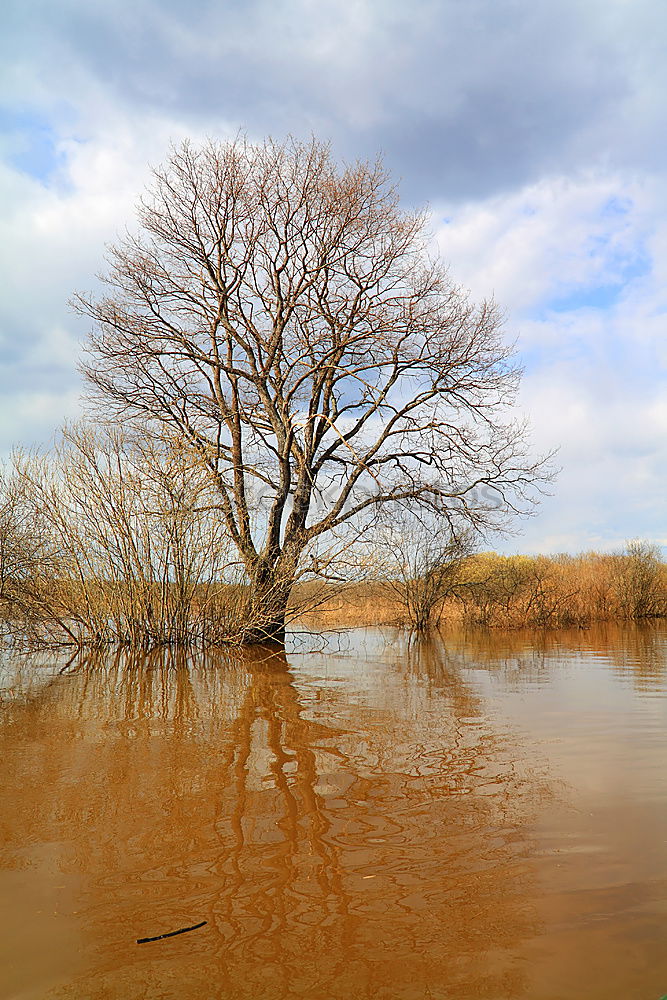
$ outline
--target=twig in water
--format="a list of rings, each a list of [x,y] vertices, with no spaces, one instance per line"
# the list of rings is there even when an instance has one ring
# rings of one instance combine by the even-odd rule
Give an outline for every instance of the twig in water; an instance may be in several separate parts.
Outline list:
[[[137,939],[137,944],[145,943],[155,941],[174,936],[197,929],[205,925],[208,921],[204,921],[192,926],[182,928],[177,930],[152,937],[148,937]]]

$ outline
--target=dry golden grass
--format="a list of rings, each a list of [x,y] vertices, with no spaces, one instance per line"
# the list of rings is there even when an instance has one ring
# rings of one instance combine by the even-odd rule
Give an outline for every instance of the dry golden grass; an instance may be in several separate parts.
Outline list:
[[[318,630],[358,627],[370,625],[394,624],[404,619],[404,610],[387,585],[382,582],[366,582],[320,589],[317,606],[299,613],[297,620],[308,629]],[[301,597],[297,586],[297,595]]]
[[[489,552],[471,556],[462,561],[453,596],[443,599],[437,619],[442,622],[509,628],[561,628],[587,626],[595,622],[638,620],[661,617],[667,615],[667,568],[654,548],[644,542],[629,543],[624,552],[613,554],[591,552],[573,556],[504,556]],[[411,624],[407,607],[401,604],[397,589],[386,582],[352,584],[325,596],[320,607],[302,618],[311,628],[342,628],[364,625]]]

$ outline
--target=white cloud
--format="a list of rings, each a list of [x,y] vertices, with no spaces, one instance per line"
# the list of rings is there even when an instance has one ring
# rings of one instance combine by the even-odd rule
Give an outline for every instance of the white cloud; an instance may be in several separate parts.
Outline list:
[[[545,179],[520,191],[461,206],[438,205],[434,217],[450,220],[437,226],[436,239],[444,257],[451,263],[452,276],[470,288],[477,299],[492,293],[507,310],[508,335],[518,335],[518,348],[527,365],[520,400],[521,409],[530,415],[536,449],[547,451],[559,446],[558,463],[563,469],[537,517],[523,524],[520,536],[503,543],[508,551],[554,551],[620,547],[628,537],[644,536],[657,541],[664,535],[664,497],[667,492],[667,318],[664,274],[667,267],[667,209],[659,182],[597,172],[577,177]]]
[[[650,185],[639,185],[617,176],[594,175],[573,179],[546,179],[513,194],[438,212],[451,212],[451,221],[438,229],[438,240],[455,276],[480,296],[491,291],[508,310],[508,334],[519,332],[519,346],[530,360],[520,403],[532,418],[536,450],[561,446],[558,461],[564,468],[539,517],[525,523],[521,536],[506,543],[507,549],[543,551],[617,546],[631,536],[660,537],[660,505],[667,486],[667,379],[659,367],[665,329],[661,278],[667,254],[667,213]],[[113,122],[83,143],[69,139],[62,144],[63,162],[55,182],[49,188],[9,168],[0,173],[0,189],[15,207],[1,223],[2,265],[11,285],[0,344],[13,361],[13,384],[6,385],[1,405],[0,451],[7,452],[14,443],[48,441],[57,425],[78,413],[79,382],[75,374],[81,325],[67,310],[66,299],[77,288],[89,288],[102,264],[103,245],[133,220],[135,202],[148,177],[147,162],[163,158],[170,138],[186,130],[164,119],[130,123]],[[617,302],[607,309],[574,308],[556,313],[548,306],[555,297],[619,281],[624,282]],[[647,258],[646,273],[627,281],[619,271],[641,251]]]
[[[650,201],[644,186],[620,176],[596,174],[573,177],[546,178],[515,192],[457,206],[444,203],[436,205],[432,214],[436,240],[443,258],[452,262],[452,275],[480,298],[492,294],[516,316],[527,314],[552,298],[592,286],[618,283],[624,280],[625,272],[640,256],[653,230]]]
[[[508,314],[508,336],[517,335],[527,367],[521,403],[531,414],[538,448],[559,446],[562,471],[554,496],[511,547],[550,550],[619,545],[628,536],[665,537],[661,503],[667,487],[667,203],[664,182],[664,51],[665,11],[652,0],[606,0],[520,5],[485,0],[469,5],[422,0],[414,6],[358,0],[342,6],[334,0],[225,5],[143,1],[104,7],[68,0],[58,3],[12,4],[5,39],[4,89],[20,111],[2,147],[7,164],[0,168],[0,265],[5,278],[0,333],[0,453],[16,442],[47,441],[58,423],[77,412],[80,385],[75,372],[82,326],[65,305],[73,290],[91,288],[103,262],[103,247],[132,222],[135,203],[148,177],[147,163],[163,160],[170,140],[230,135],[240,123],[253,135],[288,130],[334,136],[338,153],[367,156],[382,147],[416,202],[432,196],[437,241],[454,277],[479,298],[493,293]],[[52,131],[54,172],[40,181],[10,165],[30,152],[19,132],[23,113],[41,118]]]
[[[69,309],[68,300],[75,291],[95,287],[97,273],[104,268],[104,246],[133,221],[135,204],[149,176],[148,163],[163,160],[171,139],[176,141],[187,133],[179,124],[151,116],[130,122],[107,118],[102,126],[84,142],[68,138],[59,141],[59,168],[46,184],[9,165],[0,168],[0,201],[9,207],[0,220],[0,266],[4,275],[0,328],[1,394],[0,401],[0,453],[6,454],[15,443],[33,444],[50,439],[56,427],[79,412],[78,399],[81,388],[77,372],[80,339],[86,327]]]

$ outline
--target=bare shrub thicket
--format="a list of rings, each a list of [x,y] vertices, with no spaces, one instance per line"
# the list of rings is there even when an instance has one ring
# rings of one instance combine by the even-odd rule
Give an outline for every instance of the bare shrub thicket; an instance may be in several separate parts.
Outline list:
[[[241,642],[262,624],[253,590],[217,513],[218,495],[179,439],[144,437],[115,428],[96,429],[83,425],[68,429],[52,453],[16,456],[13,467],[0,477],[0,633],[27,635],[36,640],[88,646],[127,644],[140,647]],[[287,615],[294,620],[324,604],[320,624],[336,627],[370,622],[399,622],[424,633],[447,621],[463,621],[482,626],[558,628],[615,620],[638,620],[667,615],[667,569],[657,548],[645,542],[631,541],[623,552],[572,556],[502,556],[491,553],[470,555],[470,536],[410,514],[376,534],[362,561],[349,559],[344,578],[324,584],[316,572],[293,589]]]
[[[13,607],[23,615],[24,626],[43,638],[87,645],[118,643],[147,646],[169,643],[219,643],[235,637],[248,595],[245,588],[234,581],[238,576],[228,538],[213,505],[209,480],[176,438],[130,435],[118,428],[101,429],[82,425],[67,429],[52,453],[19,455],[15,458],[13,479],[22,499],[22,510],[42,543],[39,554],[24,577]]]
[[[622,552],[607,554],[592,552],[576,556],[502,556],[491,553],[477,555],[466,561],[461,573],[461,584],[458,593],[464,619],[475,624],[510,627],[565,627],[609,620],[639,620],[667,614],[667,568],[660,558],[659,550],[646,542],[629,542]]]
[[[623,617],[636,619],[656,617],[667,613],[667,599],[665,571],[658,546],[639,540],[634,540],[629,542],[624,552],[616,559],[614,580],[618,603],[624,612]]]
[[[397,621],[419,632],[427,632],[441,622],[446,603],[457,596],[462,583],[461,570],[473,547],[472,535],[464,530],[457,533],[448,524],[408,515],[379,535],[377,549],[388,598],[397,608]]]
[[[0,635],[11,635],[13,622],[25,612],[27,591],[38,572],[53,570],[49,562],[51,548],[49,536],[42,529],[41,522],[34,517],[34,508],[27,495],[25,484],[10,467],[0,470]]]

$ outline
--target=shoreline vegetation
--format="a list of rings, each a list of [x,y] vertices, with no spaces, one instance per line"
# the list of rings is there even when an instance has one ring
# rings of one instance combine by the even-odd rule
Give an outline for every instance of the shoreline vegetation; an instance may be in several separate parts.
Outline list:
[[[447,595],[436,601],[428,624],[420,629],[416,624],[419,600],[405,591],[424,589],[425,581],[421,578],[406,580],[380,580],[349,585],[323,598],[317,608],[302,617],[305,624],[322,629],[380,625],[394,625],[425,632],[444,626],[468,626],[495,629],[549,629],[586,628],[598,623],[647,621],[667,617],[667,565],[661,559],[658,547],[642,541],[632,541],[621,551],[613,553],[588,552],[576,555],[501,555],[494,552],[477,553],[463,558],[450,582]]]
[[[252,587],[223,528],[208,477],[173,440],[167,442],[110,428],[82,424],[66,429],[53,452],[17,455],[0,480],[0,633],[8,642],[78,648],[131,647],[136,648],[233,646],[277,638],[261,618]],[[667,568],[657,547],[643,541],[630,541],[621,552],[547,556],[506,555],[473,551],[470,539],[435,536],[413,520],[393,524],[389,533],[378,530],[360,556],[349,557],[346,576],[324,581],[308,571],[291,587],[285,620],[288,629],[322,632],[362,626],[395,625],[424,634],[449,625],[510,629],[587,627],[597,622],[638,621],[667,616]],[[281,601],[283,584],[276,582]]]
[[[597,624],[650,621],[667,617],[667,565],[650,556],[644,560],[651,547],[642,545],[642,563],[634,552],[607,554],[592,552],[574,556],[504,556],[491,552],[470,556],[463,564],[454,589],[441,603],[427,627],[417,627],[396,580],[378,580],[332,585],[297,583],[287,613],[288,629],[316,634],[372,626],[394,626],[425,635],[446,627],[469,627],[504,630],[588,628]],[[60,580],[30,581],[25,590],[4,587],[0,597],[0,639],[26,646],[57,646],[86,649],[122,646],[147,650],[162,647],[228,647],[245,645],[242,627],[253,601],[249,586],[228,584],[194,586],[187,598],[175,586],[147,588],[144,583],[138,596],[137,582]],[[40,591],[43,587],[51,591],[48,598]]]

